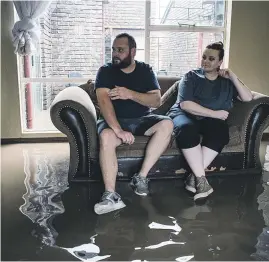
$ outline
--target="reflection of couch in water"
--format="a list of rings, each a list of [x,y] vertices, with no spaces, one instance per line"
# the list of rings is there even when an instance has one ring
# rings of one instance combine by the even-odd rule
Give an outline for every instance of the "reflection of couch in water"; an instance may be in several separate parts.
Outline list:
[[[269,261],[269,249],[268,244],[269,246],[269,185],[265,184],[263,184],[263,191],[259,196],[257,201],[259,205],[258,210],[262,210],[263,216],[265,222],[265,226],[262,231],[262,232],[258,237],[257,239],[258,241],[256,245],[255,244],[256,252],[250,256],[256,260],[261,261]]]
[[[24,168],[26,177],[24,181],[26,192],[23,196],[24,204],[20,207],[20,211],[30,219],[36,226],[32,233],[34,236],[39,237],[43,244],[53,246],[55,243],[56,238],[58,234],[52,225],[53,218],[59,214],[64,213],[64,207],[61,199],[61,195],[68,187],[66,177],[58,176],[46,155],[38,151],[35,151],[30,153],[26,149],[24,152]]]
[[[56,172],[55,168],[50,164],[50,160],[44,153],[36,151],[30,153],[26,150],[24,153],[24,168],[26,176],[24,182],[26,189],[26,193],[23,195],[24,203],[20,208],[21,213],[28,217],[33,222],[35,226],[31,233],[35,237],[41,240],[42,245],[50,246],[56,248],[64,249],[78,259],[84,260],[96,261],[107,258],[110,256],[97,256],[100,252],[100,248],[94,244],[94,238],[89,239],[90,243],[84,244],[70,248],[61,247],[56,245],[56,238],[59,236],[53,225],[53,221],[56,216],[65,212],[65,209],[61,197],[62,193],[68,189],[67,177],[60,173]]]

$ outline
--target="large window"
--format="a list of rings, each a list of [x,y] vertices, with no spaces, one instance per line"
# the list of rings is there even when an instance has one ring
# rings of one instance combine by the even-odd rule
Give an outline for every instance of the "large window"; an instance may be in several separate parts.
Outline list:
[[[149,1],[133,0],[82,0],[62,1],[53,1],[44,16],[40,19],[42,31],[42,38],[38,52],[29,58],[23,57],[19,59],[20,75],[21,108],[24,132],[57,131],[50,120],[49,108],[55,96],[62,90],[85,82],[89,79],[95,79],[98,68],[103,64],[111,61],[111,48],[114,37],[119,33],[126,32],[134,36],[137,42],[137,60],[144,61],[151,64],[157,75],[176,76],[180,77],[187,71],[200,65],[201,52],[208,43],[219,40],[225,41],[225,20],[226,16],[225,1],[191,0],[153,0]]]

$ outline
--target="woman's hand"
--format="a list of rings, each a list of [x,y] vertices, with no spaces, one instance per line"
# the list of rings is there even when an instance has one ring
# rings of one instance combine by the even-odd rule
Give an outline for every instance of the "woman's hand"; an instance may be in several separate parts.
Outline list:
[[[219,75],[223,77],[231,80],[235,77],[237,76],[231,71],[231,70],[227,68],[228,69],[220,69],[218,73],[219,73]]]
[[[219,75],[223,77],[231,80],[236,88],[238,92],[239,97],[241,101],[246,101],[244,102],[251,101],[253,98],[253,96],[251,92],[239,78],[229,69],[220,69],[218,73],[219,73]]]
[[[213,117],[214,118],[216,118],[222,120],[226,120],[228,118],[229,114],[230,113],[224,110],[216,110],[215,112],[214,110]]]

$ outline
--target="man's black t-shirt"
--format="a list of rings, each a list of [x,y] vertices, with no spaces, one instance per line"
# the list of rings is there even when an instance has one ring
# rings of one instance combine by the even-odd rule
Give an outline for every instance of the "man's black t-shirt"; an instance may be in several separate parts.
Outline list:
[[[149,65],[142,62],[134,61],[136,62],[136,66],[133,72],[129,73],[123,73],[120,69],[115,67],[110,63],[103,66],[98,71],[95,83],[95,90],[99,88],[107,88],[112,89],[116,86],[125,87],[131,90],[141,93],[146,93],[152,90],[156,90],[160,89],[160,87],[156,77],[152,69]],[[151,112],[149,107],[140,104],[134,101],[130,100],[123,100],[120,99],[116,100],[111,100],[114,107],[115,112],[117,118],[136,118],[141,117],[147,115]]]

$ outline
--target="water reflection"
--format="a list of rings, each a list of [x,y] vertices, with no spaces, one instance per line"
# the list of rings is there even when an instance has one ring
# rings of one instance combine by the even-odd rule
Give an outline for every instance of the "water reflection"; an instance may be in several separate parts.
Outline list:
[[[82,261],[117,260],[143,261],[168,260],[172,261],[207,260],[249,260],[252,253],[251,259],[260,260],[268,260],[269,204],[269,190],[265,182],[261,188],[260,177],[242,177],[214,178],[212,181],[215,192],[214,196],[203,203],[196,204],[187,195],[181,183],[177,188],[174,181],[152,183],[156,186],[153,197],[142,198],[135,196],[126,183],[122,183],[121,194],[128,203],[125,209],[101,216],[95,216],[91,208],[89,212],[77,212],[80,208],[74,208],[75,203],[74,198],[70,198],[65,207],[62,200],[62,194],[69,189],[66,175],[68,167],[61,164],[55,164],[52,157],[47,155],[44,151],[32,151],[24,150],[24,156],[25,186],[26,192],[23,196],[24,203],[20,208],[21,213],[28,217],[33,223],[32,235],[42,242],[41,248],[48,246],[55,249],[63,250],[74,258]],[[70,227],[66,226],[61,228],[53,222],[56,216],[61,216],[63,222],[73,226],[72,227],[77,243],[68,245],[68,238],[72,236]],[[94,183],[92,194],[97,199],[99,192]],[[94,198],[86,203],[93,206]],[[65,196],[72,192],[73,187]],[[258,241],[254,240],[259,234]],[[60,231],[61,239],[57,235]],[[262,229],[264,221],[266,226]]]
[[[269,146],[267,146],[266,151],[264,167],[262,181],[263,179],[263,192],[259,195],[257,199],[258,205],[258,209],[262,211],[263,219],[264,217],[265,226],[262,231],[262,233],[258,236],[257,240],[257,244],[255,245],[256,251],[255,253],[251,255],[253,259],[260,261],[269,261],[269,180],[268,182],[269,174]]]
[[[53,221],[55,217],[65,212],[65,208],[61,199],[61,195],[69,188],[66,173],[67,168],[62,165],[57,165],[62,170],[56,170],[57,166],[51,163],[51,158],[47,156],[45,152],[37,150],[31,151],[25,150],[23,151],[24,161],[24,171],[26,176],[24,182],[26,188],[26,192],[22,197],[25,203],[18,209],[34,223],[34,228],[31,233],[31,235],[39,239],[42,244],[40,248],[41,249],[45,246],[49,246],[53,248],[57,248],[65,250],[77,258],[83,261],[99,261],[109,257],[111,255],[99,256],[100,248],[94,244],[95,240],[95,236],[90,238],[90,243],[83,244],[72,248],[61,247],[56,244],[56,240],[59,235],[53,225]]]
[[[24,162],[24,171],[26,176],[24,182],[26,188],[26,192],[23,196],[24,204],[20,207],[20,211],[30,219],[35,224],[35,228],[32,232],[32,235],[40,239],[43,244],[54,247],[58,234],[52,223],[54,218],[58,215],[64,213],[65,209],[61,200],[61,194],[68,189],[68,185],[67,178],[63,176],[58,176],[55,169],[51,164],[48,157],[43,153],[37,150],[36,150],[30,154],[28,150],[23,150]]]
[[[175,215],[179,212],[174,212],[173,216],[163,213],[158,210],[158,204],[156,207],[155,198],[148,197],[146,198],[139,198],[138,203],[137,203],[141,211],[137,211],[141,214],[144,214],[144,217],[140,218],[140,222],[142,228],[140,232],[135,231],[137,235],[136,237],[139,241],[136,245],[134,244],[133,252],[129,258],[132,261],[148,261],[165,260],[174,261],[181,258],[186,259],[185,261],[191,260],[194,256],[186,243],[184,234],[181,234],[182,228],[178,220]],[[174,197],[177,201],[177,198],[174,194]],[[171,213],[171,210],[167,211]],[[161,204],[158,200],[157,202]]]

